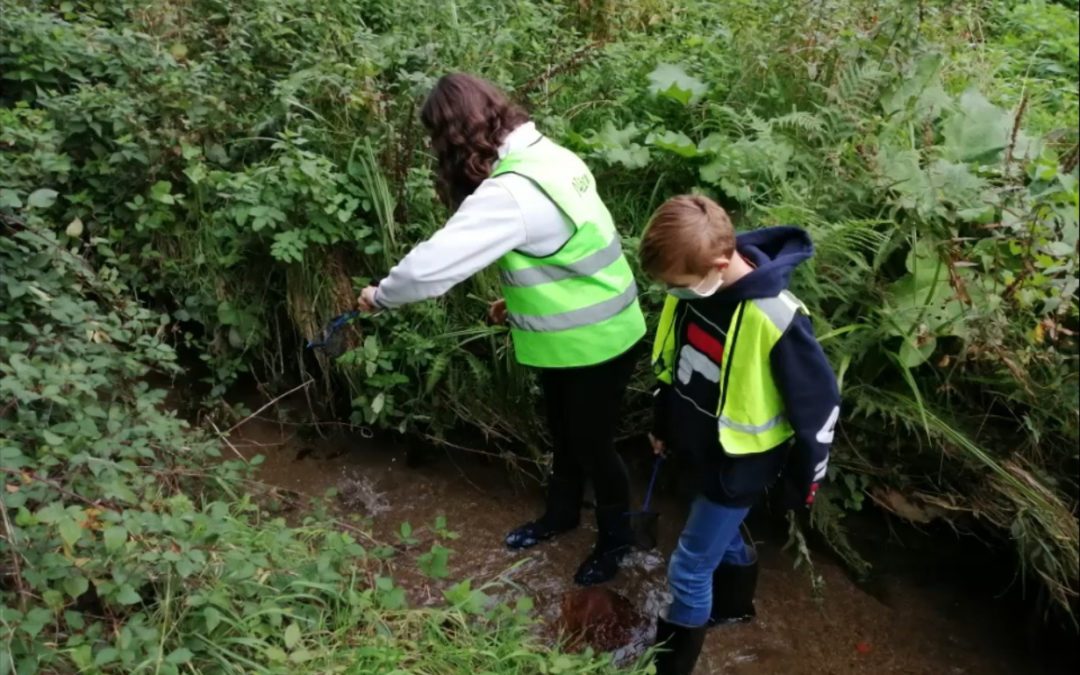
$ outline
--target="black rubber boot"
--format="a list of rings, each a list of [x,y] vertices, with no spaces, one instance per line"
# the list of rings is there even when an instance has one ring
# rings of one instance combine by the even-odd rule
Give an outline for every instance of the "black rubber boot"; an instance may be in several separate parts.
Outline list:
[[[662,618],[658,618],[656,638],[654,644],[660,647],[655,662],[657,675],[692,675],[695,666],[703,646],[706,632],[706,626],[691,628],[669,623]]]
[[[525,524],[511,531],[506,537],[505,542],[507,547],[513,550],[526,549],[566,532],[574,529],[579,525],[583,491],[583,487],[579,482],[552,477],[548,483],[545,513],[538,519]]]
[[[758,573],[756,554],[754,561],[747,565],[738,565],[722,564],[713,572],[713,599],[708,627],[737,623],[745,623],[751,621],[756,615],[753,599],[755,595]]]
[[[596,512],[598,531],[598,539],[593,551],[579,567],[574,577],[575,583],[582,586],[591,586],[607,582],[616,576],[621,560],[632,550],[633,536],[629,523],[626,505],[597,507]]]

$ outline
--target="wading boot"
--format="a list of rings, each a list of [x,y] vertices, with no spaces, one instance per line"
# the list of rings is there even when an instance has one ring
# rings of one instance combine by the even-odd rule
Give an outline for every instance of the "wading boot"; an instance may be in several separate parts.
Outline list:
[[[692,675],[695,666],[703,646],[706,630],[706,626],[692,628],[669,623],[662,618],[658,618],[656,638],[654,644],[660,648],[655,661],[657,675]]]
[[[598,532],[598,538],[594,549],[578,569],[574,578],[575,583],[582,586],[589,586],[607,582],[617,574],[620,562],[632,549],[634,539],[629,523],[627,504],[611,506],[597,506],[596,513]]]
[[[525,524],[511,531],[506,537],[505,542],[507,547],[513,550],[527,549],[577,527],[579,523],[583,492],[583,483],[576,481],[552,477],[548,483],[545,513],[538,519]]]
[[[753,599],[755,595],[758,573],[758,562],[755,554],[754,560],[746,565],[721,564],[713,573],[713,599],[708,627],[737,623],[745,623],[751,621],[756,615]]]

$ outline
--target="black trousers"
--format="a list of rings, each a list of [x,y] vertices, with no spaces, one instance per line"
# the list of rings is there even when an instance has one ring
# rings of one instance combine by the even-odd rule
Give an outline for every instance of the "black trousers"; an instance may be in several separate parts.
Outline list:
[[[540,374],[549,427],[553,440],[553,477],[569,487],[568,493],[577,495],[575,504],[548,504],[549,509],[579,509],[586,480],[592,481],[598,507],[615,506],[626,509],[629,503],[629,479],[626,467],[613,445],[623,398],[639,353],[640,343],[614,359],[593,366],[559,369],[541,369]]]

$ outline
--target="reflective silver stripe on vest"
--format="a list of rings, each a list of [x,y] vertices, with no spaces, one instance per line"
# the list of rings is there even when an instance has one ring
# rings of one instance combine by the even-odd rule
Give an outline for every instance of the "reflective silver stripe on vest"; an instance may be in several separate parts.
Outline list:
[[[506,286],[521,287],[529,287],[581,276],[590,276],[604,269],[619,259],[623,255],[619,236],[614,236],[611,242],[605,247],[577,261],[563,265],[544,265],[514,270],[501,270],[501,280]]]
[[[754,435],[763,433],[785,422],[785,416],[781,414],[775,417],[761,425],[753,425],[738,423],[723,415],[719,417],[719,427],[726,428],[739,432]]]
[[[754,305],[765,314],[782,334],[792,322],[795,316],[802,308],[801,304],[788,291],[784,291],[775,297],[753,299]]]
[[[508,321],[512,327],[529,332],[555,332],[595,324],[615,316],[634,303],[637,297],[637,283],[631,282],[627,289],[618,295],[590,306],[556,314],[539,316],[508,313]]]

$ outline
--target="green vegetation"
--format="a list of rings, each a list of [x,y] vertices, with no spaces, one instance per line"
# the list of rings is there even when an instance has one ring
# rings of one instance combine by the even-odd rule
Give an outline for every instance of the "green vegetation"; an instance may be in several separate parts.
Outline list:
[[[397,557],[435,580],[446,580],[450,550],[440,542],[453,536],[440,521],[421,532],[403,528],[408,542],[396,548],[375,543],[363,530],[319,510],[292,525],[268,507],[278,501],[249,479],[250,464],[221,458],[220,442],[193,430],[162,407],[164,392],[145,385],[148,374],[176,372],[176,353],[159,339],[171,319],[145,308],[128,295],[111,263],[94,268],[67,248],[30,211],[26,224],[10,222],[0,245],[4,282],[0,287],[0,346],[6,358],[0,365],[0,470],[3,474],[0,634],[0,673],[71,672],[296,672],[553,673],[614,672],[608,658],[552,652],[531,633],[530,602],[524,597],[511,606],[497,600],[508,591],[498,579],[474,588],[471,582],[443,582],[445,605],[414,610],[388,573],[387,559]]]
[[[449,609],[393,612],[375,559],[324,520],[289,529],[243,497],[244,466],[213,461],[217,446],[171,417],[144,383],[147,369],[175,369],[174,349],[204,362],[205,404],[217,405],[242,374],[283,392],[298,377],[318,377],[326,415],[442,438],[462,426],[476,429],[511,463],[540,454],[544,439],[532,414],[530,378],[508,355],[505,334],[481,323],[485,302],[498,294],[493,276],[480,275],[443,299],[360,323],[351,337],[355,348],[332,364],[302,348],[328,318],[351,306],[356,290],[443,223],[416,108],[434,79],[451,68],[478,72],[516,91],[545,131],[587,158],[631,250],[651,210],[669,195],[696,188],[719,199],[744,228],[787,222],[809,228],[819,253],[794,281],[842,380],[847,410],[835,452],[834,484],[815,511],[815,522],[854,566],[863,564],[844,540],[842,514],[871,500],[917,522],[940,518],[1009,543],[1026,580],[1060,610],[1075,609],[1078,589],[1078,171],[1078,25],[1075,3],[1022,2],[658,0],[415,3],[384,0],[0,0],[0,468],[4,473],[2,668],[99,661],[107,669],[274,665],[277,658],[310,658],[319,672],[389,655],[415,640],[417,657],[470,659],[505,648],[525,630],[516,612],[486,608],[478,615],[451,597]],[[558,667],[552,657],[526,648],[505,671]],[[447,662],[426,672],[496,669],[492,662]],[[367,655],[358,645],[377,633],[388,645]],[[447,635],[452,623],[455,650],[429,648]],[[627,433],[641,430],[642,415],[630,415]]]

